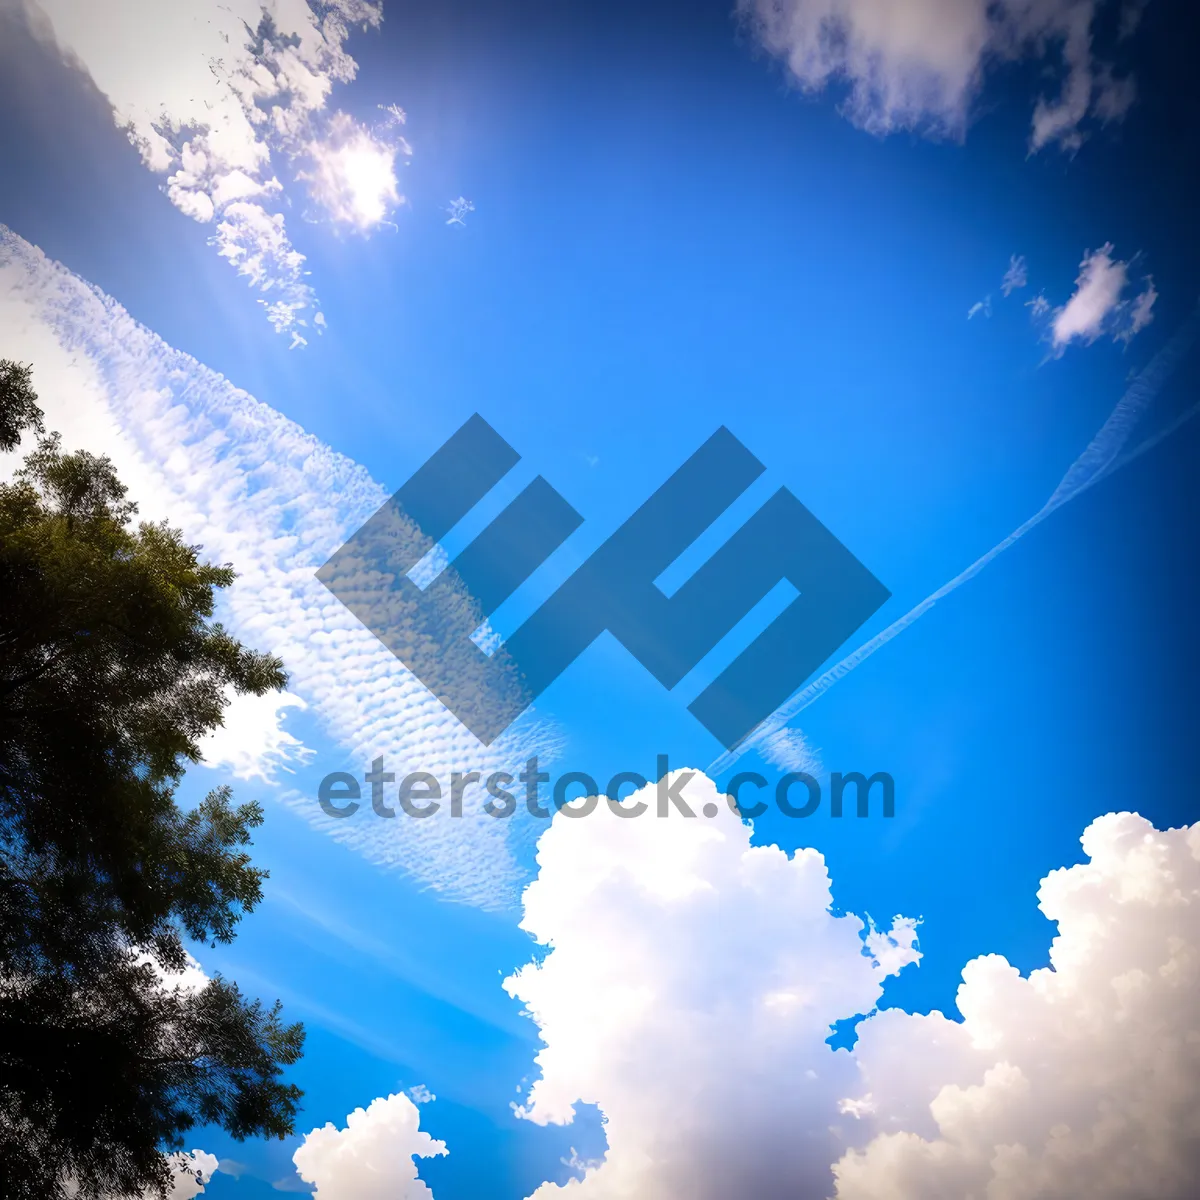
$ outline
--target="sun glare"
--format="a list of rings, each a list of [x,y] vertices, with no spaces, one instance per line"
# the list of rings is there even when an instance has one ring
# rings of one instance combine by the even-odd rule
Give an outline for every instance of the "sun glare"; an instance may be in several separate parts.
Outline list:
[[[366,232],[381,224],[401,201],[395,169],[396,150],[364,129],[353,128],[323,143],[315,143],[309,148],[315,169],[304,176],[310,180],[312,196],[324,206],[335,222]]]

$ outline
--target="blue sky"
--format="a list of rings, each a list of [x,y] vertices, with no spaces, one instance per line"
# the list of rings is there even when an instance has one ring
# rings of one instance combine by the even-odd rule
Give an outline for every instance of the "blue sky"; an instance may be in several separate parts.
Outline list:
[[[384,105],[400,105],[411,154],[394,158],[403,203],[365,232],[325,217],[289,159],[278,204],[327,324],[296,349],[264,319],[257,295],[207,243],[214,230],[174,207],[117,124],[101,66],[68,65],[52,40],[10,14],[0,55],[0,221],[161,338],[104,375],[113,335],[61,311],[43,324],[116,389],[140,370],[167,387],[166,346],[191,356],[346,460],[331,472],[330,530],[344,535],[477,410],[521,453],[520,481],[542,472],[586,521],[516,601],[525,615],[722,423],[765,463],[764,491],[786,485],[885,585],[893,596],[843,650],[849,652],[957,574],[1041,507],[1137,375],[1181,328],[1196,304],[1200,247],[1194,233],[1195,107],[1186,60],[1195,22],[1184,5],[1152,0],[1132,34],[1118,40],[1119,4],[1094,6],[1094,106],[1076,123],[1083,143],[1031,146],[1031,114],[1074,70],[1051,24],[1045,55],[1030,41],[1003,63],[987,57],[965,100],[914,123],[876,106],[895,128],[870,131],[852,105],[853,63],[808,95],[730,3],[387,3],[379,27],[347,37],[358,72],[328,103],[369,129]],[[1162,831],[1194,821],[1196,471],[1200,425],[1187,425],[1064,507],[813,704],[795,722],[821,771],[888,771],[897,782],[894,819],[759,818],[752,843],[824,854],[838,913],[919,918],[920,963],[880,979],[880,1007],[951,1014],[964,963],[1000,953],[1023,973],[1047,966],[1053,929],[1034,897],[1048,871],[1086,862],[1079,835],[1099,815],[1135,809]],[[538,1028],[499,983],[542,949],[518,925],[542,824],[515,821],[503,844],[419,842],[403,820],[387,828],[365,808],[342,824],[321,815],[315,791],[327,771],[365,772],[372,737],[420,761],[416,708],[330,715],[334,691],[388,682],[368,667],[333,686],[297,672],[282,727],[308,750],[254,778],[227,765],[190,771],[185,799],[227,778],[268,810],[254,853],[272,873],[265,900],[230,949],[196,949],[204,970],[225,972],[307,1024],[302,1133],[420,1083],[438,1098],[420,1106],[421,1127],[449,1147],[419,1169],[436,1198],[522,1198],[604,1156],[605,1135],[590,1104],[567,1126],[536,1124],[511,1111],[537,1076]],[[723,749],[687,712],[688,695],[665,691],[608,635],[545,692],[512,746],[555,746],[553,770],[650,772],[657,754],[702,769]],[[206,1194],[252,1199],[295,1177],[291,1157],[299,1142],[238,1145],[214,1130],[195,1143],[226,1161]],[[1128,283],[1078,337],[1054,339],[1097,251]],[[138,425],[161,408],[109,398],[113,427],[174,478],[207,467],[169,464],[169,429]],[[1193,353],[1165,380],[1127,449],[1194,403],[1200,358]],[[1137,98],[1117,120],[1099,121],[1101,59],[1137,81]],[[266,594],[231,617],[243,638],[281,638]],[[197,373],[194,395],[236,409],[223,382]],[[1133,331],[1134,302],[1154,290],[1152,319]],[[1001,281],[1016,256],[1028,282],[1004,296]],[[782,770],[751,748],[736,769]],[[475,208],[451,224],[446,206],[461,195]],[[0,349],[38,362],[33,338]],[[439,723],[454,758],[471,745]],[[926,135],[965,111],[966,130]],[[202,533],[221,521],[191,500]],[[70,12],[54,22],[69,43]],[[303,461],[289,441],[278,459]]]

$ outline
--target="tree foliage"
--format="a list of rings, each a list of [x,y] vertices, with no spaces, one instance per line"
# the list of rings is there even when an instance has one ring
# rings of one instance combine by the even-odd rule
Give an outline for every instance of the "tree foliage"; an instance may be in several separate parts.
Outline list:
[[[31,428],[39,433],[43,430],[43,414],[37,403],[37,397],[32,388],[30,366],[0,359],[0,451],[11,451],[20,443],[22,429]]]
[[[238,1137],[290,1134],[300,1092],[279,1077],[300,1055],[304,1033],[218,976],[197,989],[172,980],[189,965],[184,939],[229,943],[239,919],[259,901],[265,872],[253,866],[246,849],[263,813],[257,804],[234,805],[228,788],[218,788],[190,811],[178,806],[174,793],[186,766],[199,760],[199,739],[220,722],[228,690],[262,694],[287,682],[279,660],[245,648],[212,618],[216,594],[235,578],[231,567],[209,564],[167,524],[133,523],[135,511],[109,460],[83,452],[63,453],[57,434],[40,438],[11,483],[0,485],[0,1197],[93,1197],[167,1193],[172,1152],[195,1124],[217,1123]],[[13,449],[24,429],[42,430],[28,368],[0,360],[0,448]]]

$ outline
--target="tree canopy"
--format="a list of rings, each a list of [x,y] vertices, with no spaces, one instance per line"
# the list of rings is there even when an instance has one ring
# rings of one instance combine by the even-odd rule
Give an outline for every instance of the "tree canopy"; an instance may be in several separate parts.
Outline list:
[[[173,1152],[193,1125],[216,1123],[237,1137],[290,1135],[301,1092],[279,1077],[301,1054],[304,1031],[218,976],[197,987],[178,984],[189,961],[185,941],[230,942],[239,919],[259,902],[265,872],[252,864],[246,848],[264,813],[256,803],[234,805],[229,788],[218,788],[189,810],[174,797],[185,767],[200,760],[199,741],[220,722],[229,691],[263,694],[287,683],[280,660],[244,647],[213,618],[216,596],[235,579],[230,565],[212,565],[167,524],[134,523],[135,509],[108,458],[62,450],[58,435],[45,436],[28,367],[0,360],[0,448],[12,451],[27,430],[39,436],[11,482],[0,484],[0,1197],[101,1197],[167,1193]]]

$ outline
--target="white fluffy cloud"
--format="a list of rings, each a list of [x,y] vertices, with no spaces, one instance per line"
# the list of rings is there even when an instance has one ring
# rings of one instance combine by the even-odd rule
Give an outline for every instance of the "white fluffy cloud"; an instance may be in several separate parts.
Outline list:
[[[1089,116],[1102,122],[1121,119],[1135,97],[1132,81],[1115,77],[1109,65],[1094,60],[1091,35],[1097,0],[738,0],[738,7],[767,51],[784,61],[795,81],[807,91],[820,91],[833,81],[848,86],[844,110],[851,121],[877,134],[912,128],[941,136],[962,137],[986,69],[992,63],[1032,56],[1062,62],[1059,96],[1037,100],[1029,139],[1032,150],[1054,143],[1072,151],[1083,138],[1082,125]]]
[[[1200,1160],[1200,912],[1200,825],[1161,832],[1135,814],[1121,813],[1095,820],[1082,839],[1090,862],[1051,872],[1041,883],[1040,908],[1058,927],[1048,966],[1024,978],[1000,956],[984,956],[966,966],[957,1001],[963,1021],[885,1011],[861,1024],[855,1053],[866,1085],[860,1100],[878,1134],[862,1151],[850,1151],[836,1166],[838,1200],[928,1200],[974,1196],[997,1200],[1141,1200],[1186,1200],[1194,1195]]]
[[[372,133],[339,112],[329,119],[324,113],[334,85],[353,79],[357,65],[344,47],[352,29],[376,27],[382,19],[380,3],[363,0],[89,0],[24,0],[33,26],[90,77],[111,104],[115,122],[125,129],[149,169],[166,178],[164,188],[172,203],[197,221],[214,224],[213,245],[258,292],[273,327],[291,335],[293,347],[304,343],[303,328],[319,328],[316,294],[286,229],[279,167],[308,161],[316,164],[311,194],[339,222],[347,196],[357,199],[355,227],[364,230],[380,223],[399,200],[394,169],[395,154],[408,151],[403,139]],[[370,143],[374,151],[366,197],[362,154],[338,155],[347,142]]]
[[[577,1178],[537,1189],[535,1200],[561,1195],[598,1200],[722,1200],[731,1195],[849,1200],[1078,1200],[1186,1200],[1200,1166],[1200,1012],[1193,1001],[1200,981],[1200,826],[1160,833],[1135,814],[1114,814],[1095,820],[1082,839],[1090,862],[1050,872],[1038,892],[1043,913],[1058,925],[1049,967],[1024,978],[998,955],[968,963],[957,999],[962,1020],[884,1009],[859,1024],[855,1049],[833,1051],[825,1042],[832,1022],[874,1009],[885,976],[918,959],[914,923],[900,918],[885,932],[850,915],[832,916],[830,880],[819,853],[749,846],[749,830],[732,817],[706,778],[687,786],[694,808],[717,802],[715,818],[621,820],[601,810],[584,822],[557,816],[538,846],[539,876],[526,892],[524,927],[551,950],[506,981],[541,1030],[540,1074],[519,1114],[540,1123],[571,1121],[578,1103],[596,1103],[604,1113],[609,1146],[603,1162],[577,1165]]]
[[[307,761],[314,753],[282,726],[288,709],[295,708],[302,710],[308,708],[303,699],[289,692],[271,693],[261,696],[237,694],[230,692],[224,714],[224,723],[209,733],[200,744],[203,761],[210,767],[227,769],[237,778],[273,781],[279,768],[287,770],[290,763]]]
[[[366,1109],[358,1108],[347,1117],[346,1127],[340,1129],[329,1123],[306,1134],[302,1144],[292,1157],[301,1180],[316,1185],[314,1200],[432,1200],[432,1192],[418,1177],[415,1159],[447,1154],[445,1143],[420,1130],[420,1113],[416,1104],[404,1093],[374,1099]]]
[[[705,776],[695,775],[684,790],[694,812],[713,804],[715,817],[657,819],[655,786],[642,793],[652,810],[637,819],[621,819],[602,808],[584,821],[557,815],[538,845],[539,877],[525,890],[523,927],[550,950],[541,963],[528,964],[505,983],[538,1024],[545,1045],[536,1059],[541,1071],[520,1113],[538,1123],[571,1121],[578,1103],[597,1103],[606,1115],[607,1159],[564,1186],[545,1184],[535,1195],[542,1200],[564,1191],[583,1200],[726,1200],[735,1194],[764,1200],[827,1195],[831,1163],[845,1149],[842,1128],[859,1126],[837,1106],[858,1084],[852,1056],[825,1044],[833,1021],[873,1009],[885,978],[918,959],[914,922],[897,918],[890,930],[878,930],[853,915],[832,916],[829,873],[820,854],[804,849],[790,857],[776,847],[750,847],[750,830],[730,810]]]
[[[1113,244],[1107,243],[1098,250],[1087,252],[1082,260],[1075,291],[1066,303],[1054,313],[1050,329],[1051,343],[1059,351],[1073,341],[1093,342],[1105,334],[1126,342],[1153,320],[1152,310],[1158,294],[1149,276],[1143,282],[1143,290],[1131,301],[1121,299],[1129,283],[1129,263],[1113,258]]]

